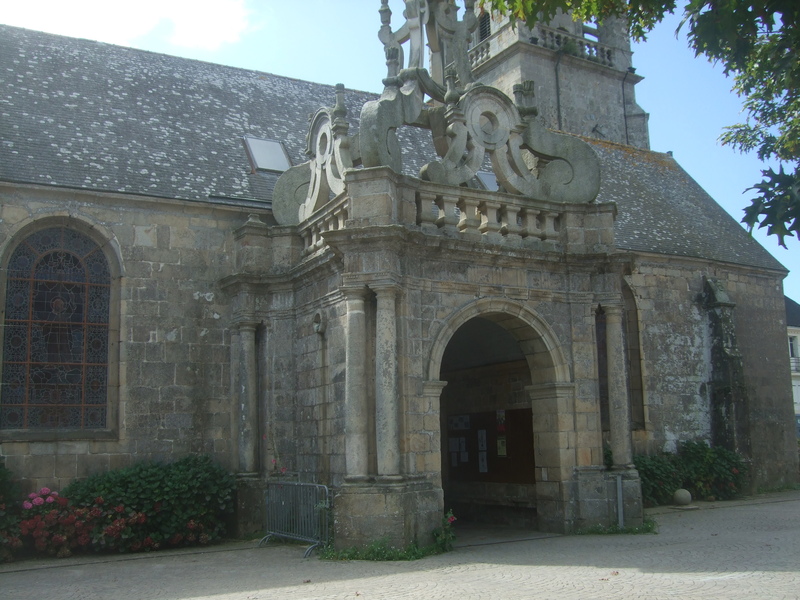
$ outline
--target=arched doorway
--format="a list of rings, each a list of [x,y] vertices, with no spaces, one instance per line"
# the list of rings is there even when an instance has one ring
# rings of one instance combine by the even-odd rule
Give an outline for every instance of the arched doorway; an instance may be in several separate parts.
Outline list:
[[[552,495],[555,474],[575,465],[568,452],[554,452],[562,419],[556,418],[555,411],[570,411],[574,394],[569,383],[569,372],[553,332],[535,312],[511,302],[503,300],[480,300],[453,316],[438,337],[432,358],[430,374],[447,383],[440,395],[442,475],[445,508],[452,508],[461,519],[559,530],[563,517],[563,506],[555,506],[551,500],[542,503],[542,494]]]
[[[534,444],[530,401],[526,390],[531,384],[530,370],[518,343],[511,334],[499,325],[484,317],[474,317],[457,330],[447,347],[443,356],[440,379],[448,383],[441,395],[442,475],[445,506],[454,510],[465,521],[512,523],[533,527],[536,520]]]

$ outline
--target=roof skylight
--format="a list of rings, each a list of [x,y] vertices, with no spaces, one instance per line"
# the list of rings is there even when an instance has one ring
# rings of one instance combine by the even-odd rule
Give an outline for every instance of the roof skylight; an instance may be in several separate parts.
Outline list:
[[[243,140],[246,152],[252,168],[252,172],[263,171],[283,172],[287,170],[292,166],[288,155],[285,150],[282,143],[278,141],[245,136]]]

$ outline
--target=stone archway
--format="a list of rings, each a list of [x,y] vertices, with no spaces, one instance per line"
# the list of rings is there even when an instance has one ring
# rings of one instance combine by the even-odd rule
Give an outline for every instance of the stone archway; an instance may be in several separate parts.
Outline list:
[[[568,362],[555,334],[544,318],[531,309],[519,303],[505,299],[482,298],[463,307],[448,318],[437,333],[431,352],[428,368],[428,381],[438,380],[446,347],[460,327],[475,317],[481,317],[499,325],[515,338],[531,369],[533,386],[552,382],[565,383],[570,382],[570,372]]]
[[[526,306],[504,299],[480,299],[452,314],[438,332],[429,363],[429,382],[441,381],[444,389],[440,395],[442,454],[442,483],[446,502],[454,503],[460,498],[463,510],[495,520],[511,520],[547,530],[564,531],[572,519],[569,488],[577,462],[574,411],[575,395],[565,354],[554,332],[541,316]],[[470,339],[479,341],[486,351],[469,352]],[[512,380],[520,387],[508,395],[503,391]],[[463,380],[468,371],[476,381]],[[502,456],[503,451],[511,452],[517,456]],[[515,468],[531,471],[518,473]]]

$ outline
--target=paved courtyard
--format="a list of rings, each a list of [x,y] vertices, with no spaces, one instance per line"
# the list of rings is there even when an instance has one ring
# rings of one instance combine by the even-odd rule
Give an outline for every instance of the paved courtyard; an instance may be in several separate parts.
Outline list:
[[[389,598],[460,599],[569,599],[620,598],[673,599],[800,598],[800,492],[784,492],[742,501],[701,505],[698,510],[659,509],[655,517],[661,529],[658,535],[618,536],[527,536],[522,532],[464,533],[455,552],[414,562],[332,562],[303,557],[302,546],[280,545],[258,548],[252,543],[237,543],[199,551],[183,551],[109,557],[84,557],[61,560],[27,561],[0,566],[0,597],[4,600],[107,600],[212,600]]]

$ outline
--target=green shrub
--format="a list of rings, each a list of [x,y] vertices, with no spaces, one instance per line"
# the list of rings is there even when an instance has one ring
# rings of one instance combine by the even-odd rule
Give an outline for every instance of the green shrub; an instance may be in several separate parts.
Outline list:
[[[203,544],[221,539],[225,531],[225,519],[233,510],[233,497],[235,484],[233,476],[205,456],[189,456],[170,464],[142,463],[131,467],[93,476],[86,480],[72,483],[62,491],[74,506],[86,508],[94,512],[98,524],[93,533],[92,546],[96,549],[131,551],[154,549],[164,546]]]
[[[734,498],[740,494],[745,483],[746,465],[742,457],[736,453],[721,447],[710,447],[704,442],[685,442],[679,445],[678,456],[683,477],[683,487],[691,492],[693,497],[700,499],[711,498],[721,500]]]
[[[742,492],[746,476],[746,464],[743,458],[736,453],[721,447],[709,447],[707,443],[693,441],[680,443],[677,454],[661,454],[650,456],[640,455],[633,458],[639,473],[642,485],[642,495],[645,506],[651,506],[671,503],[675,489],[686,488],[696,499],[732,499]]]
[[[21,519],[19,511],[15,501],[20,495],[19,489],[14,480],[11,473],[4,465],[0,463],[0,563],[11,559],[13,551],[22,545],[20,534],[19,524]]]
[[[452,550],[456,538],[453,526],[453,523],[457,520],[451,508],[443,517],[441,526],[433,530],[434,544],[440,554]]]
[[[652,534],[658,533],[658,523],[654,520],[645,516],[642,525],[638,526],[629,526],[619,527],[619,525],[601,526],[603,525],[594,526],[587,529],[578,531],[577,535],[611,535],[622,534],[629,535]]]
[[[634,457],[634,463],[639,473],[642,489],[642,499],[645,506],[653,506],[671,503],[675,491],[681,487],[683,479],[675,455],[664,453],[650,456],[640,455]]]

